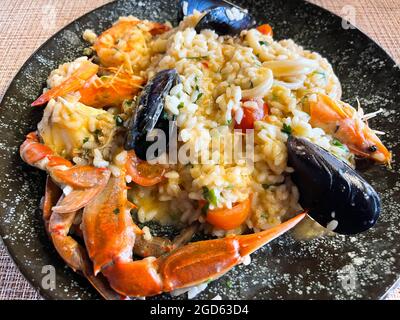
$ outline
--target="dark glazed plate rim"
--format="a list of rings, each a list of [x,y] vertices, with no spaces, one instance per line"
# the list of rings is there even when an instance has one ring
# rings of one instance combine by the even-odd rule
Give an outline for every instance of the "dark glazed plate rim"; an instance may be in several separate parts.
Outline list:
[[[18,248],[13,246],[7,239],[3,239],[6,234],[3,226],[0,223],[0,235],[7,250],[15,263],[23,275],[33,287],[37,289],[42,297],[49,299],[54,299],[57,297],[50,291],[46,290],[41,287],[37,279],[32,279],[30,276],[30,266],[25,264],[17,256]],[[55,33],[38,48],[32,54],[21,67],[9,85],[2,98],[0,105],[3,108],[5,104],[5,98],[9,95],[12,85],[17,77],[18,79],[26,68],[39,52],[51,42],[60,33],[82,20],[91,15],[98,10],[108,7],[113,7],[117,1],[112,1],[88,12],[73,21]],[[395,65],[393,58],[377,43],[362,31],[355,29],[350,32],[356,32],[364,38],[363,41],[367,41],[368,43],[372,43],[381,51],[380,54],[388,57],[390,61]],[[314,4],[305,1],[304,4],[325,12],[341,20],[342,18],[331,12]],[[383,292],[381,296],[385,296]]]

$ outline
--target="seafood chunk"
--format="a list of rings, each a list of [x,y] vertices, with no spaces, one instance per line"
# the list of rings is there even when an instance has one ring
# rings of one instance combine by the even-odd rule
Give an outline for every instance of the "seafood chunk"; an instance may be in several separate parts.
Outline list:
[[[149,43],[153,36],[168,31],[170,28],[164,24],[155,22],[143,21],[133,17],[126,17],[119,20],[110,28],[105,31],[98,37],[93,46],[100,60],[101,65],[108,67],[118,67],[122,65],[127,72],[137,74],[146,68],[150,62],[151,56],[151,51]]]
[[[38,125],[38,129],[41,137],[45,145],[49,147],[57,154],[66,158],[71,159],[80,153],[83,145],[87,142],[95,144],[99,147],[104,146],[108,141],[116,125],[113,115],[103,110],[89,107],[81,103],[74,101],[68,101],[62,98],[55,100],[51,100],[48,104],[44,112],[43,118]]]
[[[332,135],[347,146],[353,153],[361,157],[371,159],[377,162],[390,165],[392,155],[384,145],[373,130],[369,127],[366,120],[372,117],[371,115],[376,115],[379,111],[365,116],[361,110],[357,111],[349,105],[340,101],[336,101],[324,94],[318,94],[317,101],[310,101],[310,124],[315,127],[320,127],[326,132]]]
[[[173,120],[173,116],[169,114],[164,110],[165,98],[173,87],[180,82],[179,75],[175,69],[168,69],[157,73],[149,82],[143,90],[138,101],[138,104],[131,119],[128,127],[128,131],[125,142],[125,150],[134,150],[137,157],[143,160],[151,160],[146,157],[147,150],[153,142],[145,140],[151,132],[155,129],[160,129],[166,134],[166,147],[168,146],[169,134],[169,122]]]
[[[346,164],[318,146],[304,139],[290,136],[288,142],[288,163],[296,171],[291,175],[300,192],[300,204],[307,210],[310,216],[323,226],[337,233],[346,234],[356,234],[367,230],[375,225],[380,213],[380,199],[377,193],[368,182],[363,179],[358,173]]]

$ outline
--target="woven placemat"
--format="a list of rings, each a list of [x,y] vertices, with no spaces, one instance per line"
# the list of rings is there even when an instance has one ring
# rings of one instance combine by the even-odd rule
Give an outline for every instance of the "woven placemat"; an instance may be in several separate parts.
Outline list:
[[[36,49],[47,39],[58,30],[83,14],[109,1],[102,0],[2,0],[0,8],[0,98],[4,95],[5,90],[15,74],[30,55]],[[400,63],[400,18],[400,0],[312,0],[312,2],[350,20],[359,28],[370,36],[386,49],[396,61]],[[36,291],[22,276],[12,261],[2,243],[0,241],[0,299],[40,299],[40,295]],[[387,297],[393,299],[400,299],[400,290],[395,290]]]

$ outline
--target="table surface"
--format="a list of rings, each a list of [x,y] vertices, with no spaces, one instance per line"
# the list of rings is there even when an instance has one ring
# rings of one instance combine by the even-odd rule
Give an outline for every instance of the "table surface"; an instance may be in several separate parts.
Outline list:
[[[87,12],[108,2],[107,0],[3,0],[0,9],[0,100],[13,77],[32,52],[38,48],[41,44],[65,25]],[[396,60],[400,64],[400,17],[400,0],[312,0],[310,1],[341,16],[345,17],[349,5],[355,9],[354,24],[382,46]],[[0,240],[0,299],[41,299],[39,295],[20,273],[12,261]],[[46,18],[49,12],[56,15],[55,24],[49,25]],[[400,299],[400,290],[396,289],[389,297],[393,299]]]

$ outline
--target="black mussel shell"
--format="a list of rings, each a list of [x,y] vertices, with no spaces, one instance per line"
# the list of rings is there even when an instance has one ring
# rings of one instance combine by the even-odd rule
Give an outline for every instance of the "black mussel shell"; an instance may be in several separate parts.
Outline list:
[[[193,14],[194,10],[196,10],[200,12],[203,12],[213,8],[220,7],[229,7],[227,8],[235,7],[239,9],[241,9],[240,7],[236,6],[236,5],[223,0],[180,0],[178,6],[178,21],[182,21],[184,17]]]
[[[304,139],[290,136],[288,140],[288,164],[296,171],[291,175],[300,192],[300,203],[302,207],[308,210],[308,214],[321,225],[337,233],[344,234],[356,234],[367,230],[375,225],[380,213],[380,199],[377,193],[368,182],[363,179],[355,170],[322,148]]]
[[[197,32],[200,32],[201,30],[208,29],[214,30],[218,35],[232,35],[232,36],[240,34],[241,31],[252,28],[255,24],[255,20],[246,12],[241,9],[224,7],[216,7],[207,12],[199,21],[195,28]]]
[[[146,141],[148,134],[151,134],[154,129],[160,129],[165,133],[166,139],[166,143],[165,147],[167,149],[170,133],[174,128],[169,126],[174,122],[174,117],[165,111],[164,106],[165,102],[165,98],[173,87],[180,82],[179,75],[175,69],[167,69],[158,73],[147,83],[138,99],[137,107],[135,109],[129,124],[124,146],[126,150],[134,150],[136,154],[140,159],[148,161],[167,150],[160,150],[159,154],[148,159],[146,155],[148,149],[155,141]]]

